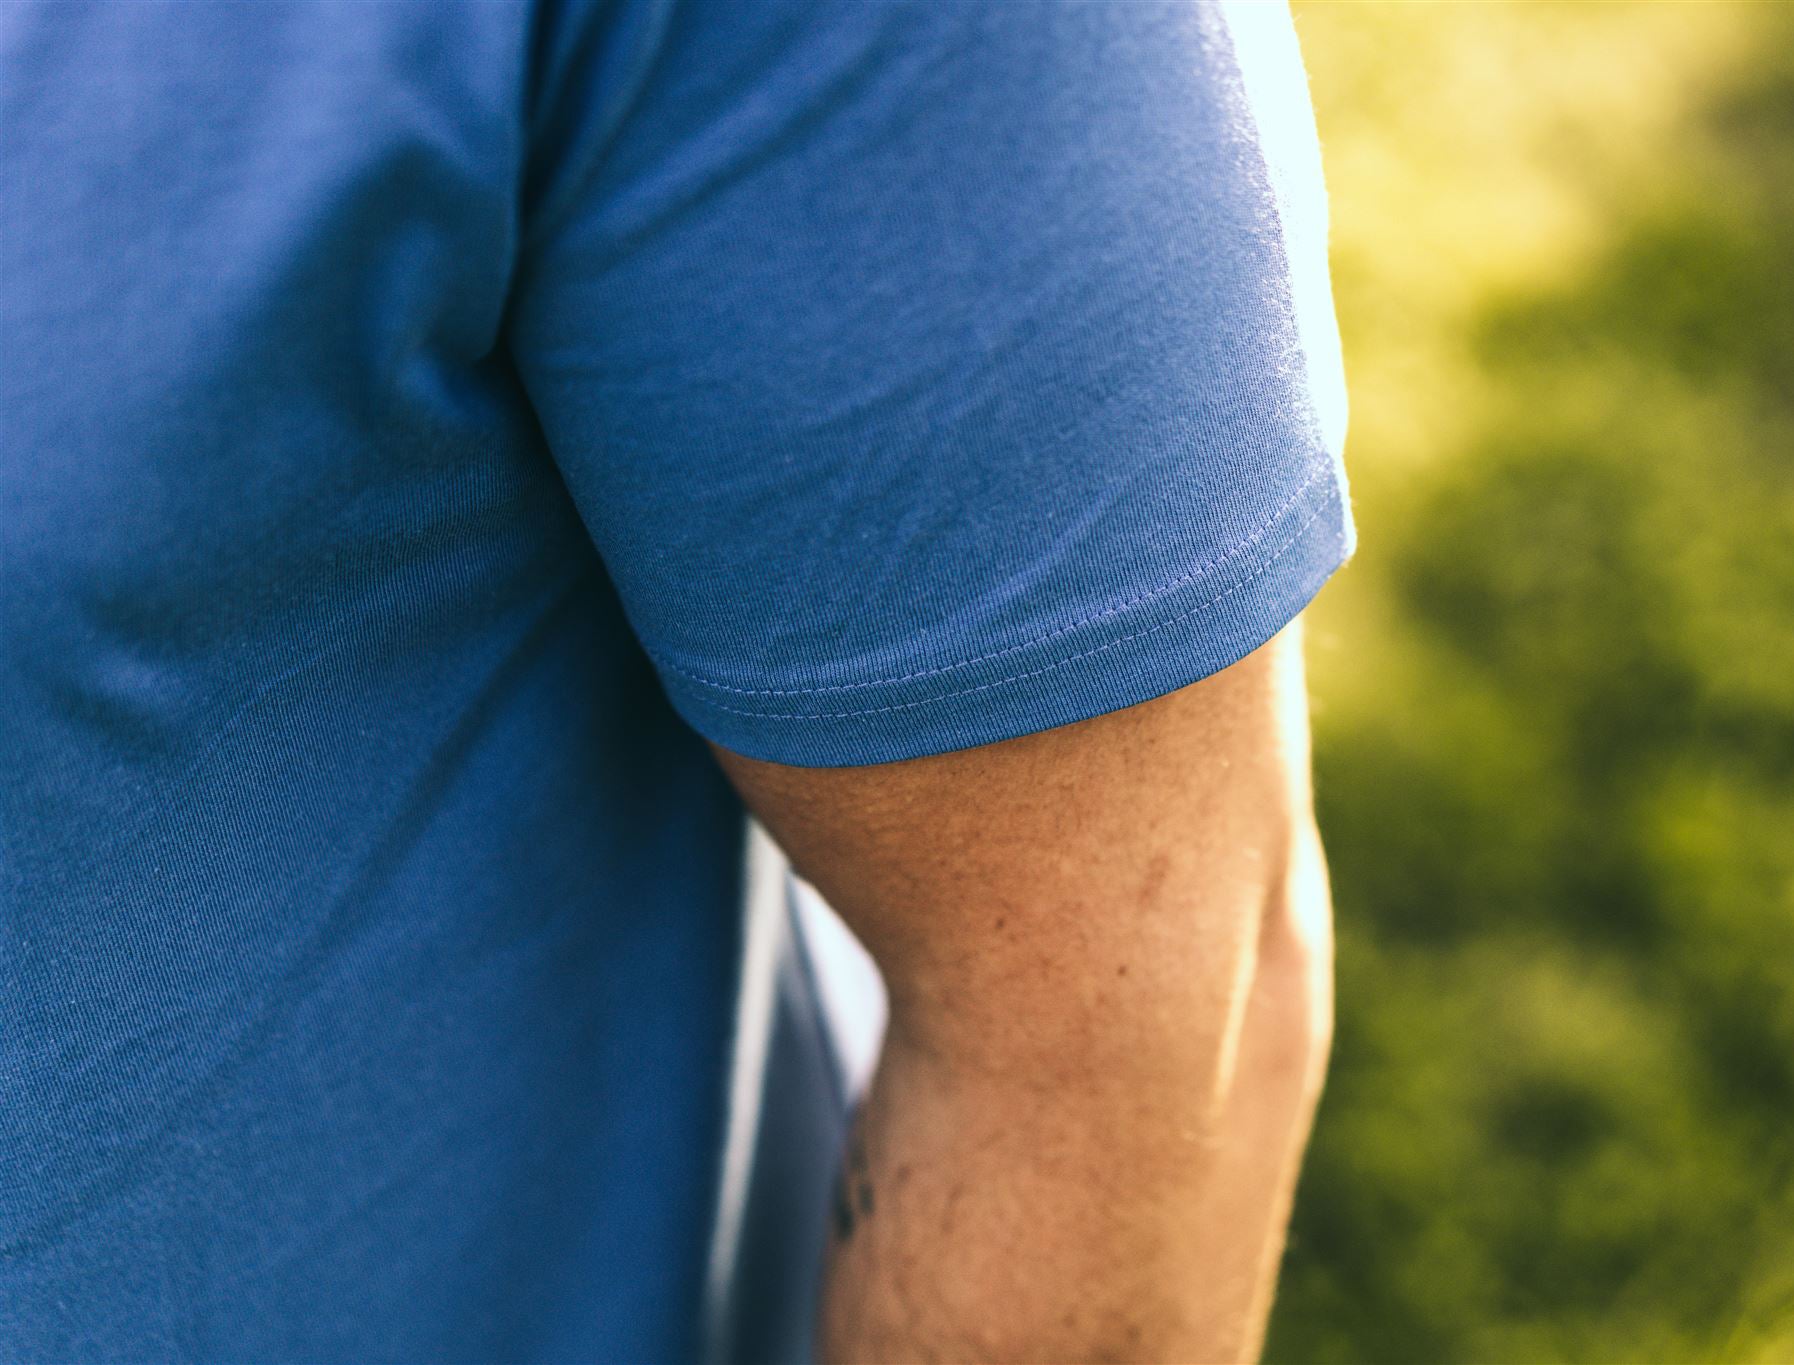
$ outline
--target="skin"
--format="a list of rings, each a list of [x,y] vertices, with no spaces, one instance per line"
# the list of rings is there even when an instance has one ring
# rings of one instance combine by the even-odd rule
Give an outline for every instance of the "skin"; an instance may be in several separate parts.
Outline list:
[[[1312,817],[1306,696],[1298,626],[1238,664],[1177,693],[1086,722],[963,752],[867,768],[797,769],[718,754],[731,778],[792,859],[868,945],[890,986],[891,1020],[880,1068],[843,1162],[818,1346],[825,1361],[1244,1361],[1258,1355],[1298,1169],[1323,1075],[1331,1027],[1330,911],[1323,857]]]

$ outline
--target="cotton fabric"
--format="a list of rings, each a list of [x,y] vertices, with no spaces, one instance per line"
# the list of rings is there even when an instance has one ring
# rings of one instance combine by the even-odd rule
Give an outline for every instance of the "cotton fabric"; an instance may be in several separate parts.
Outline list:
[[[785,764],[869,764],[1004,739],[1144,701],[1230,665],[1287,623],[1350,552],[1338,346],[1326,289],[1324,196],[1298,54],[1281,10],[1160,4],[576,3],[7,3],[0,20],[0,1359],[687,1360],[697,1351],[737,980],[741,816],[703,741]]]

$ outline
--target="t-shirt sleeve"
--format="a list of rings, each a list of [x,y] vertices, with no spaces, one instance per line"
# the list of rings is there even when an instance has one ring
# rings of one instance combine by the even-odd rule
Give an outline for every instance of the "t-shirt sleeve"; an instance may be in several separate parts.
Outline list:
[[[1325,212],[1312,114],[1286,10],[1136,2],[891,4],[685,1],[559,16],[540,39],[520,259],[508,344],[555,458],[674,706],[707,738],[748,756],[799,765],[856,765],[964,748],[1076,721],[1164,694],[1238,661],[1285,626],[1350,552],[1353,536],[1342,471],[1343,387],[1325,264]]]

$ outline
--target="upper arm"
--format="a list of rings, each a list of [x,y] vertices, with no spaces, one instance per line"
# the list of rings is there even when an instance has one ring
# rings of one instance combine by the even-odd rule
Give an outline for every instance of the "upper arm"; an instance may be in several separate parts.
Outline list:
[[[1176,1024],[1188,1046],[1214,1057],[1245,981],[1266,912],[1288,914],[1289,878],[1300,875],[1311,837],[1306,707],[1299,632],[1294,626],[1228,670],[1165,697],[1072,725],[980,748],[871,767],[808,769],[765,763],[718,751],[733,780],[794,861],[867,943],[890,982],[894,1012],[912,1032],[958,1052],[1100,1066],[1164,1052],[1161,1038],[1144,1047],[1139,1032]]]

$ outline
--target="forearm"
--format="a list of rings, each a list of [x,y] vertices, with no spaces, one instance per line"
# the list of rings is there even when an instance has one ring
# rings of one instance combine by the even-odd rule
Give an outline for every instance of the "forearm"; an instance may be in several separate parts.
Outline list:
[[[1122,1043],[1099,1037],[1014,1052],[906,1026],[901,1007],[842,1173],[821,1331],[826,1361],[1232,1361],[1257,1354],[1297,1170],[1324,1064],[1330,1015],[1326,890],[1316,842],[1306,840],[1267,904],[1239,993],[1213,1028],[1189,1018],[1190,1001],[1117,977],[1105,1013]]]

